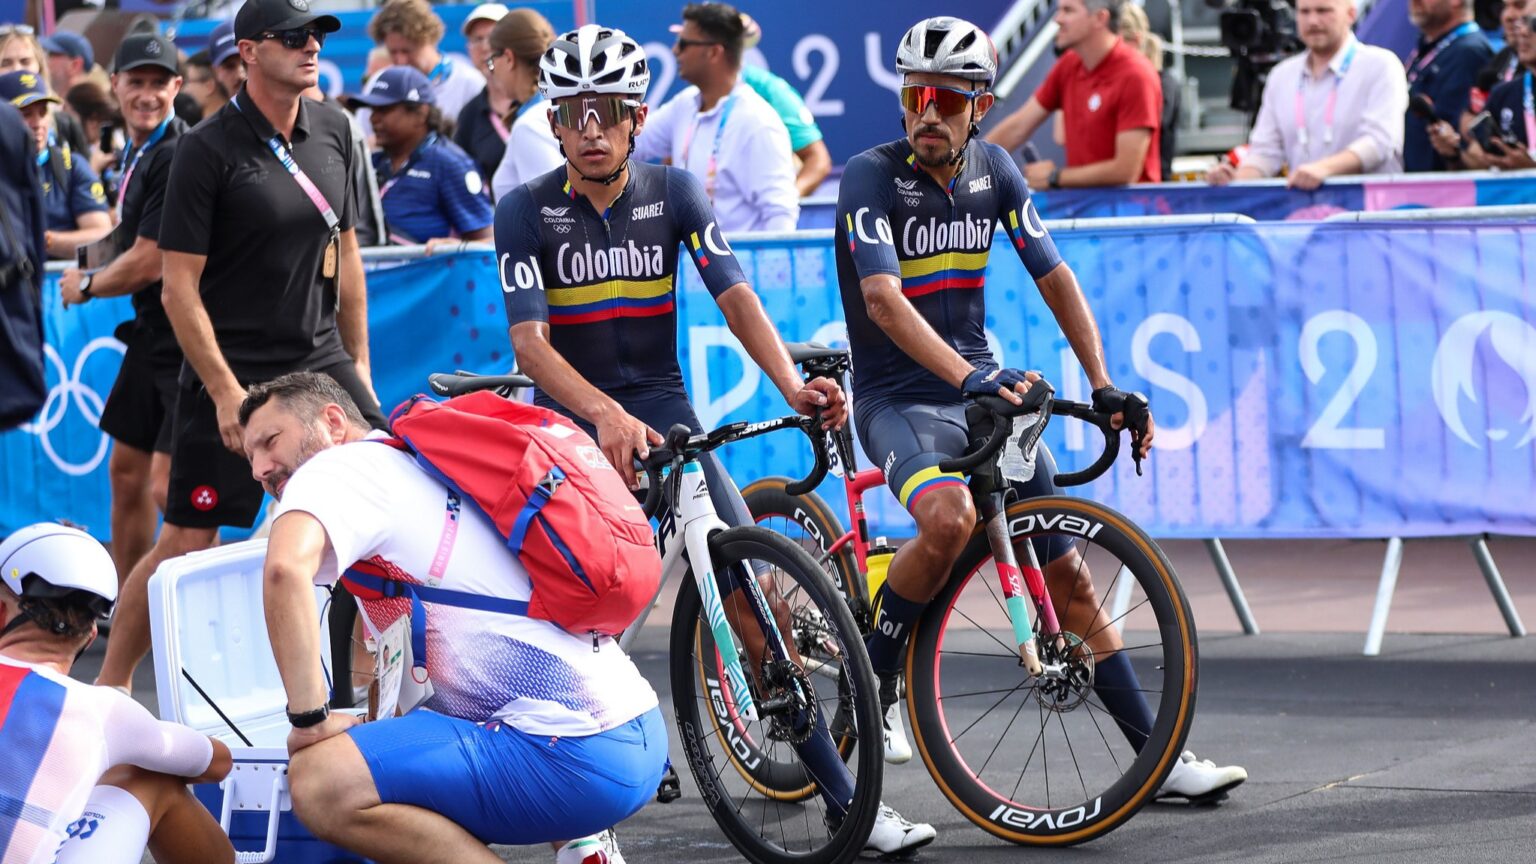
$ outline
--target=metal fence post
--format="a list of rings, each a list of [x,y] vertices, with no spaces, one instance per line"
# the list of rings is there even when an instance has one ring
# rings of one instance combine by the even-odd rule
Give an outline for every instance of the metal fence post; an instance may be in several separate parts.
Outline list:
[[[1220,539],[1216,538],[1209,538],[1203,541],[1246,635],[1258,635],[1260,631]]]
[[[1389,538],[1382,568],[1380,582],[1363,652],[1365,656],[1379,656],[1383,636],[1390,607],[1401,565],[1403,550],[1403,540],[1398,537]]]
[[[1510,597],[1503,579],[1487,545],[1486,535],[1479,535],[1469,541],[1474,556],[1503,617],[1512,637],[1524,637],[1526,632]]]

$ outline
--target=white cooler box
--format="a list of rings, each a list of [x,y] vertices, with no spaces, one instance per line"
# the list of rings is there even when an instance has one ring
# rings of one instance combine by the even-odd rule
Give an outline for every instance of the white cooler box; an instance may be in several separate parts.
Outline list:
[[[286,696],[269,645],[263,611],[262,572],[266,540],[247,541],[173,559],[162,564],[147,584],[160,718],[181,723],[228,743],[234,755],[234,769],[224,783],[195,785],[193,792],[218,818],[234,844],[239,864],[367,864],[366,860],[312,837],[292,813],[287,783]],[[184,669],[252,743],[248,747],[182,674]],[[318,620],[316,626],[329,669],[328,642]],[[327,591],[316,588],[317,608],[323,609]]]

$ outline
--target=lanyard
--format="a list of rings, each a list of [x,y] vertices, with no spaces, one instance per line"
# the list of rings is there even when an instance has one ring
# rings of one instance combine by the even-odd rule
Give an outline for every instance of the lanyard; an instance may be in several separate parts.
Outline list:
[[[1415,83],[1417,79],[1433,62],[1444,49],[1463,36],[1477,32],[1477,27],[1474,22],[1468,21],[1459,26],[1441,38],[1431,49],[1431,50],[1420,59],[1418,47],[1411,53],[1406,63],[1407,71],[1407,80],[1410,86]]]
[[[710,156],[706,167],[705,186],[706,195],[713,203],[718,166],[718,158],[723,138],[723,132],[737,97],[733,94],[727,98],[720,110],[719,122],[717,126]],[[696,117],[682,148],[682,167],[687,168],[692,144],[703,119],[704,115],[699,113]]]
[[[420,145],[413,152],[406,162],[398,172],[394,172],[385,182],[380,185],[379,193],[381,200],[385,197],[401,178],[405,177],[410,169],[414,166],[424,152],[430,147],[436,144],[439,136],[434,132],[427,135]]]
[[[1526,134],[1526,146],[1529,153],[1536,153],[1536,96],[1533,96],[1533,74],[1527,71],[1524,78],[1523,109]]]
[[[1503,82],[1508,82],[1514,79],[1521,68],[1521,64],[1518,55],[1512,53],[1500,79]]]
[[[543,94],[536,93],[528,102],[514,105],[511,114],[511,120],[513,125],[531,108],[543,101]],[[490,114],[493,126],[504,142],[510,138],[510,130],[504,121],[494,110]]]
[[[1338,94],[1343,78],[1347,74],[1357,51],[1358,42],[1352,38],[1337,72],[1333,75],[1333,85],[1325,102],[1323,144],[1329,145],[1333,144],[1334,132],[1334,118]],[[1294,105],[1295,122],[1298,132],[1298,142],[1303,147],[1308,146],[1309,140],[1304,108],[1304,95],[1307,77],[1305,63],[1298,81]]]
[[[57,145],[57,139],[54,131],[50,128],[47,134],[45,146],[36,154],[36,163],[38,167],[42,167],[48,164],[51,150]]]
[[[452,69],[451,63],[447,57],[443,57],[428,76],[430,83],[435,87],[440,85],[445,82],[451,73]]]
[[[305,193],[322,217],[331,233],[335,234],[340,221],[329,202],[296,162],[279,135],[275,134],[265,142],[279,161]],[[243,115],[243,110],[239,104],[237,97],[231,97],[230,104]],[[256,128],[252,125],[253,133]]]
[[[119,220],[121,220],[123,204],[129,183],[138,162],[144,154],[158,143],[164,137],[172,118],[168,116],[146,140],[143,146],[135,149],[129,144],[129,152],[125,152],[123,162],[126,166],[123,172],[118,188],[118,199],[116,203],[116,209]]]

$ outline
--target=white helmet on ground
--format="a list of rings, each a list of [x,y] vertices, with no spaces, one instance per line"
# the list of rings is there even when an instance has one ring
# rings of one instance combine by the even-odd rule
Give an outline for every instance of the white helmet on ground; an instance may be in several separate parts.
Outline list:
[[[996,49],[987,33],[972,23],[951,16],[939,16],[922,20],[910,28],[898,44],[896,66],[899,73],[929,73],[950,75],[989,85],[994,81],[998,64]]]
[[[57,523],[38,523],[17,530],[0,543],[0,575],[5,586],[18,596],[28,599],[44,599],[64,596],[73,591],[85,592],[101,599],[96,605],[99,614],[106,614],[117,599],[118,583],[116,568],[109,554],[100,542],[83,531]]]
[[[594,24],[588,24],[556,38],[539,62],[539,87],[545,98],[551,100],[578,95],[618,95],[637,102],[643,100],[650,81],[649,65],[644,50],[623,31]]]

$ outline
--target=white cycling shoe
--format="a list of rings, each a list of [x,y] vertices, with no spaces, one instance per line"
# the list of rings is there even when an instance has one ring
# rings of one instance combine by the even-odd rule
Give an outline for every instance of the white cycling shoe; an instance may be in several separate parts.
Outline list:
[[[891,705],[885,709],[882,723],[883,729],[884,761],[890,764],[902,764],[911,760],[913,752],[906,736],[902,716],[900,702]]]
[[[611,828],[600,833],[570,841],[557,852],[555,864],[626,864],[616,839],[616,834]]]
[[[889,676],[880,676],[879,698],[883,709],[882,727],[884,761],[890,764],[902,764],[911,760],[913,753],[905,732],[899,698],[901,687],[900,674],[893,674]]]
[[[919,849],[933,842],[937,833],[930,824],[910,822],[892,808],[882,803],[869,838],[865,844],[863,852],[877,856],[882,860],[897,860],[909,857]]]
[[[1247,771],[1239,766],[1217,766],[1210,760],[1199,760],[1191,751],[1184,751],[1155,797],[1159,800],[1171,798],[1183,798],[1192,804],[1205,804],[1217,802],[1227,797],[1228,791],[1244,782],[1248,776]]]

